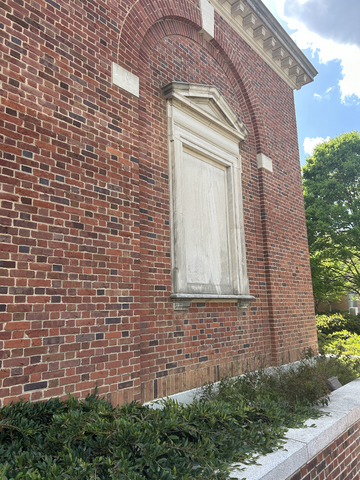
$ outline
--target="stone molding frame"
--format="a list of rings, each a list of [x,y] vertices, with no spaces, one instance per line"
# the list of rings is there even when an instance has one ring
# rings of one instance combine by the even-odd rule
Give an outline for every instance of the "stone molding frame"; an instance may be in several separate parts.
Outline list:
[[[174,302],[174,310],[185,310],[189,308],[191,301],[235,302],[241,307],[246,307],[253,298],[249,293],[249,284],[247,276],[241,184],[241,158],[239,152],[239,142],[244,140],[248,134],[248,130],[214,86],[192,84],[180,82],[172,82],[162,88],[167,102],[169,159],[172,272],[172,293],[170,297]]]

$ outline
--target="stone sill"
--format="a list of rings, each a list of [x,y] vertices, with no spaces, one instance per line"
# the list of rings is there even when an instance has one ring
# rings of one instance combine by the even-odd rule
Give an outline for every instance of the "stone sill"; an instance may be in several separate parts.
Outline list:
[[[289,429],[286,434],[286,442],[281,450],[262,456],[258,460],[259,465],[246,466],[245,470],[237,470],[232,473],[232,478],[239,480],[246,478],[246,480],[284,480],[295,474],[298,470],[309,462],[360,419],[360,377],[352,382],[338,389],[330,394],[329,406],[318,409],[329,413],[330,415],[313,420],[309,419],[304,423],[310,428]],[[315,425],[316,429],[309,426]]]
[[[186,310],[190,308],[191,302],[195,301],[212,302],[228,302],[237,303],[237,306],[240,308],[246,309],[251,301],[255,299],[255,297],[250,295],[234,295],[212,294],[196,294],[176,293],[169,296],[174,302],[174,310]]]

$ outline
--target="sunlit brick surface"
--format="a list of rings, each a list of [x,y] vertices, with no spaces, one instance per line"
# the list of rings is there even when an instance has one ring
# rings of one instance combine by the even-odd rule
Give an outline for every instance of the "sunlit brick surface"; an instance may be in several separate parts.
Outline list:
[[[10,0],[0,3],[1,62],[0,149],[1,212],[0,217],[0,395],[3,404],[22,397],[34,400],[71,393],[84,397],[98,383],[99,393],[115,404],[135,399],[144,401],[185,390],[216,379],[233,365],[252,366],[257,356],[277,364],[295,360],[309,345],[316,350],[316,336],[298,150],[293,92],[215,11],[215,38],[209,44],[200,35],[200,10],[197,0],[81,1]],[[174,80],[215,85],[249,130],[249,136],[241,145],[246,251],[251,294],[256,298],[245,313],[233,304],[194,303],[188,312],[174,312],[171,300],[171,273],[168,162],[166,103],[160,87]],[[140,77],[140,98],[135,97],[111,83],[111,62],[115,62]],[[257,168],[256,153],[262,153],[273,160],[273,173]]]

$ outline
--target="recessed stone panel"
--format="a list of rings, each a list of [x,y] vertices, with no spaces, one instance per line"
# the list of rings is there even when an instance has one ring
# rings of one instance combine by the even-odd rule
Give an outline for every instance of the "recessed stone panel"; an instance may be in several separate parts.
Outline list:
[[[194,153],[183,151],[183,166],[184,170],[182,188],[183,216],[185,237],[186,275],[189,292],[200,293],[219,293],[228,294],[232,293],[230,274],[229,228],[227,206],[227,193],[226,168],[207,161]]]

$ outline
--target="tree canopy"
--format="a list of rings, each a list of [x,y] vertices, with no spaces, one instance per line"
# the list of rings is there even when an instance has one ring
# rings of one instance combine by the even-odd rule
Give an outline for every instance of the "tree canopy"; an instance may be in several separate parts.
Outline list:
[[[348,290],[360,294],[360,132],[350,132],[338,136],[317,146],[312,155],[306,159],[306,165],[302,168],[306,218],[313,280],[314,294],[316,300],[334,301]]]

